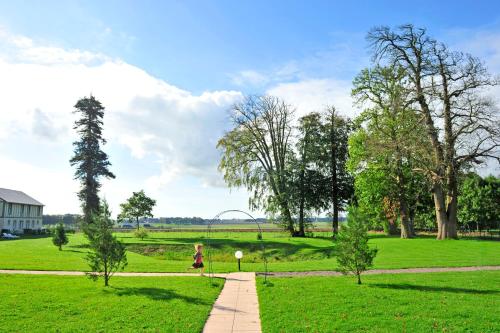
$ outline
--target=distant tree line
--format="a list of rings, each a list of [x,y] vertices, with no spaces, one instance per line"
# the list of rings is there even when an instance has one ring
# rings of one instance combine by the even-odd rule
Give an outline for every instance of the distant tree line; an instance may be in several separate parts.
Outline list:
[[[44,214],[42,219],[43,225],[56,225],[60,223],[64,224],[66,226],[76,227],[79,222],[82,218],[82,216],[77,214],[67,214],[59,215],[61,214],[50,215],[46,215]]]

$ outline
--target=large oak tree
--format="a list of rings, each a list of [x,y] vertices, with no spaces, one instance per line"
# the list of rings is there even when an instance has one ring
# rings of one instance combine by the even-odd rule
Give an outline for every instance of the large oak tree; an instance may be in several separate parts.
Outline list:
[[[283,101],[276,97],[267,96],[246,96],[242,102],[234,104],[231,110],[231,118],[234,128],[223,136],[219,141],[217,146],[222,152],[219,170],[223,173],[225,182],[231,187],[245,187],[251,193],[250,206],[253,209],[261,208],[272,214],[278,214],[282,222],[291,235],[295,234],[294,222],[290,205],[289,170],[288,166],[292,152],[291,139],[292,131],[293,109]]]
[[[414,102],[415,108],[423,117],[429,142],[432,150],[432,163],[422,170],[431,180],[438,230],[437,239],[457,238],[458,174],[463,167],[484,163],[489,157],[500,161],[499,149],[500,135],[498,111],[492,101],[485,94],[488,88],[498,84],[497,80],[493,79],[479,59],[468,54],[453,51],[443,44],[430,37],[425,30],[411,25],[404,25],[394,29],[387,27],[379,27],[372,29],[368,35],[376,62],[401,67],[408,78],[410,86],[409,92]]]

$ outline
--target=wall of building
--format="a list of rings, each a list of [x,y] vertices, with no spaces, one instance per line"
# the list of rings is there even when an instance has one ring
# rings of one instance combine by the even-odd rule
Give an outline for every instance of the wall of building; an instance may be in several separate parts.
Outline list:
[[[2,213],[2,217],[0,217],[0,227],[3,229],[18,233],[22,233],[24,229],[40,230],[43,226],[42,225],[43,207],[41,206],[19,204],[3,203],[3,201],[0,205],[2,205],[0,212]]]

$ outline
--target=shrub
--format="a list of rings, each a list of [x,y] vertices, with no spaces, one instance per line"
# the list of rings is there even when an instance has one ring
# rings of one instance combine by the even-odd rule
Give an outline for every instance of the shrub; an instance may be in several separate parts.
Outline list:
[[[140,238],[142,240],[149,237],[149,232],[143,227],[140,228],[134,231],[134,235],[136,238]]]
[[[101,276],[104,278],[105,286],[108,286],[110,278],[117,270],[122,269],[127,265],[126,250],[125,246],[112,234],[113,223],[110,217],[110,213],[106,201],[101,206],[100,212],[92,217],[93,221],[87,228],[87,236],[89,240],[89,245],[90,251],[86,258],[92,271],[88,275],[91,279],[96,280]]]
[[[61,222],[54,228],[53,232],[52,241],[55,246],[58,246],[60,252],[62,249],[62,245],[64,245],[68,244],[68,240],[64,226]]]
[[[359,284],[361,284],[361,273],[372,266],[374,257],[375,257],[378,249],[370,249],[368,245],[367,221],[365,217],[361,214],[357,208],[351,207],[347,218],[347,223],[343,225],[338,235],[337,242],[337,247],[338,255],[337,260],[343,274],[353,273],[357,278]]]

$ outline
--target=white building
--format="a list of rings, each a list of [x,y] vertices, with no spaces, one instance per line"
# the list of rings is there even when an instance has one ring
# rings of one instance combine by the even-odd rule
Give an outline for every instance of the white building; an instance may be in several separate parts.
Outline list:
[[[0,229],[10,230],[10,232],[23,233],[25,229],[38,230],[42,229],[43,204],[22,192],[8,189],[0,188]]]

